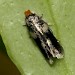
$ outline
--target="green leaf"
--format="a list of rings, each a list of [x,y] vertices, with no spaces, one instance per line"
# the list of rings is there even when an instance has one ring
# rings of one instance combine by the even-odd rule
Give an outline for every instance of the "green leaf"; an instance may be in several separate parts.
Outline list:
[[[74,40],[75,34],[74,35],[75,26],[75,7],[75,0],[37,0],[39,1],[35,0],[7,0],[9,1],[4,0],[0,0],[0,29],[1,35],[7,50],[7,52],[12,61],[15,63],[22,75],[75,75],[75,49],[75,38]],[[24,19],[25,19],[24,12],[25,10],[29,10],[28,9],[36,13],[37,13],[40,17],[42,13],[43,14],[43,18],[47,23],[51,24],[50,28],[51,28],[54,34],[59,40],[64,49],[64,53],[65,55],[64,59],[56,61],[55,65],[51,66],[47,63],[42,54],[37,46],[33,41],[33,40],[29,38],[29,36],[27,28],[22,26],[25,24]]]

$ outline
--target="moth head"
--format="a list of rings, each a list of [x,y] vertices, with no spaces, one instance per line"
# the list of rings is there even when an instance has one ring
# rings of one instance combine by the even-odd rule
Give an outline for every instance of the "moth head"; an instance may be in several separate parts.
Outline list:
[[[29,10],[28,10],[24,12],[25,16],[27,17],[33,13]]]

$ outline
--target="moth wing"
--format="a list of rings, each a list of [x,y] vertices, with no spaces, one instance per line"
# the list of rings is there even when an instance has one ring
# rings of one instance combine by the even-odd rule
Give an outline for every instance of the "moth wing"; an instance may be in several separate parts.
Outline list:
[[[30,32],[30,34],[35,40],[37,37],[37,36],[35,32]]]
[[[56,39],[51,30],[47,29],[49,30],[45,33],[48,38],[49,38],[56,49],[61,53],[63,49],[58,40]]]

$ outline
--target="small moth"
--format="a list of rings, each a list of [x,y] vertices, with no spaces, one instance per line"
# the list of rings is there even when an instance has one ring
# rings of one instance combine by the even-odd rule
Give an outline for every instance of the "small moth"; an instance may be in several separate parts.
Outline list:
[[[49,28],[47,23],[43,20],[42,21],[42,17],[39,17],[37,14],[33,13],[29,10],[25,11],[25,19],[26,25],[29,31],[31,36],[35,41],[41,50],[41,51],[47,60],[50,64],[53,64],[53,58],[55,58],[59,59],[63,58],[62,47],[59,43],[58,41],[53,34],[51,29]]]

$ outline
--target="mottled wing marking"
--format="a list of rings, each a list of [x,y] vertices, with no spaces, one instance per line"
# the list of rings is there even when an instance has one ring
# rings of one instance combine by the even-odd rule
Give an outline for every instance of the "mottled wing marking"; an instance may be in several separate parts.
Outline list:
[[[39,47],[41,47],[43,52],[45,52],[46,56],[46,57],[49,61],[51,65],[53,61],[52,58],[59,58],[57,59],[63,58],[62,49],[61,45],[58,43],[57,39],[56,39],[51,31],[51,29],[49,29],[48,24],[37,15],[34,13],[33,13],[29,10],[25,12],[25,17],[26,15],[25,21],[28,28],[32,37],[34,38]]]

